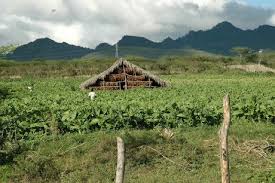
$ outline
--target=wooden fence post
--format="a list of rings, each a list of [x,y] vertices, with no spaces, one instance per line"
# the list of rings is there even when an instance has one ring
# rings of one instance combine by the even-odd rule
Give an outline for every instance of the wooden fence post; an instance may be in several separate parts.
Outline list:
[[[230,102],[229,95],[226,95],[223,100],[223,112],[224,118],[222,126],[219,132],[220,144],[220,159],[221,173],[222,183],[230,183],[229,161],[228,146],[228,132],[230,124],[231,117],[230,110]]]
[[[125,148],[124,141],[121,139],[123,138],[117,137],[117,161],[116,178],[115,183],[123,183],[124,179],[125,163]]]

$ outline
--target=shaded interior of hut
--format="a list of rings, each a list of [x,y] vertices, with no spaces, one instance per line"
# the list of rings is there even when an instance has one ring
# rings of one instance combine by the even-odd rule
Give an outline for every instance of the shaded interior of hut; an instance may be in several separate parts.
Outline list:
[[[92,88],[99,89],[103,89],[116,90],[114,89],[122,90],[131,89],[129,88],[146,87],[150,88],[158,86],[157,85],[157,83],[156,83],[148,77],[146,76],[142,73],[131,67],[125,67],[124,65],[116,69],[110,74],[105,77],[104,80],[98,80],[95,87]]]

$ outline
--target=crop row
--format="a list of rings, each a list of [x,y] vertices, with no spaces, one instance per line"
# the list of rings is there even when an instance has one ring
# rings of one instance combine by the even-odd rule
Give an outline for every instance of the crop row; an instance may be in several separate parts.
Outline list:
[[[197,100],[180,102],[176,100],[165,103],[160,102],[152,103],[146,103],[138,101],[115,101],[110,95],[110,98],[105,97],[104,100],[94,101],[79,98],[75,101],[70,103],[66,98],[60,97],[54,100],[47,99],[41,100],[35,97],[27,98],[23,100],[13,99],[2,103],[0,115],[1,117],[0,127],[4,133],[21,138],[27,138],[38,133],[48,134],[49,133],[66,133],[71,132],[86,133],[101,129],[119,129],[126,128],[145,129],[153,128],[158,126],[171,128],[185,126],[197,126],[202,124],[209,125],[216,125],[220,123],[222,119],[222,109],[220,103],[212,103],[205,100],[201,101]],[[245,102],[240,101],[232,106],[232,113],[233,119],[243,119],[258,122],[275,122],[274,107],[275,98],[265,98],[265,99],[253,97],[245,100]]]

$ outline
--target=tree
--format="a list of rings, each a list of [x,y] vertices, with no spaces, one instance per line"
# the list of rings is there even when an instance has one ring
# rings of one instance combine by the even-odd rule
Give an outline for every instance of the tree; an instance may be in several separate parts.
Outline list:
[[[0,57],[3,57],[7,55],[8,54],[12,53],[17,47],[17,45],[8,45],[6,46],[0,46]]]
[[[258,59],[258,56],[256,52],[251,52],[249,53],[245,56],[245,60],[246,62],[257,63]]]
[[[245,47],[234,47],[233,49],[232,47],[232,52],[238,55],[240,59],[240,61],[241,63],[248,62],[256,63],[258,58],[258,53],[253,50],[249,48]]]

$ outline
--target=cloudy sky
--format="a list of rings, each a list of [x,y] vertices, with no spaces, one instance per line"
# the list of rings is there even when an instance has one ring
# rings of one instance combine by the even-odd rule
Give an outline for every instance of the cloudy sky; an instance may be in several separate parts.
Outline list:
[[[264,24],[275,25],[275,0],[76,0],[47,0],[43,1],[37,0],[0,0],[1,9],[0,16],[0,45],[15,44],[24,44],[37,38],[48,37],[59,42],[67,42],[73,44],[94,48],[98,43],[105,42],[113,44],[119,40],[124,35],[131,35],[144,36],[155,41],[160,41],[169,36],[175,38],[185,35],[189,30],[203,30],[208,29],[220,22],[225,21],[230,21],[235,25],[244,29],[252,29]]]

